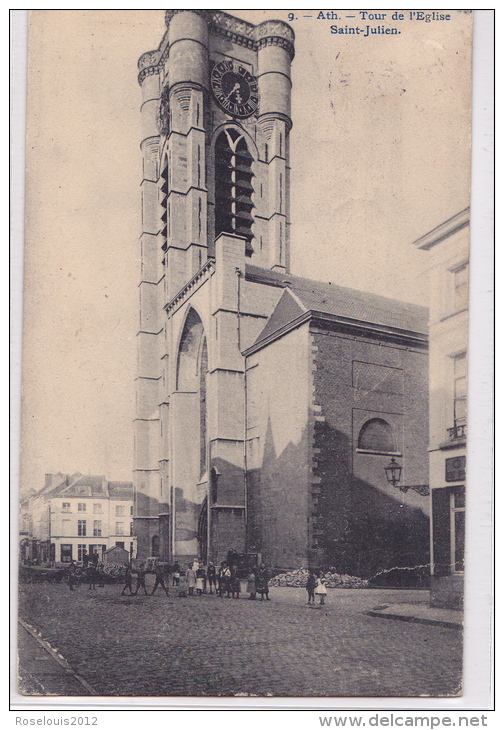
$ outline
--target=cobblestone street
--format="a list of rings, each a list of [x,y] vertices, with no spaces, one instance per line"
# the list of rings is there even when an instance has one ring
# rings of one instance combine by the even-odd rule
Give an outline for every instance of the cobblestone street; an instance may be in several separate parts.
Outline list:
[[[226,599],[208,595],[179,599],[159,593],[152,597],[121,597],[121,586],[107,586],[92,592],[84,584],[71,594],[66,585],[39,584],[20,587],[20,617],[38,632],[100,696],[295,696],[445,696],[459,692],[462,662],[462,632],[449,628],[382,619],[362,614],[383,603],[424,602],[429,598],[427,591],[370,590],[330,590],[326,606],[314,609],[306,606],[306,591],[295,588],[271,588],[271,602]],[[23,638],[20,642],[20,691],[26,694],[66,694],[45,681],[43,672],[34,676]]]

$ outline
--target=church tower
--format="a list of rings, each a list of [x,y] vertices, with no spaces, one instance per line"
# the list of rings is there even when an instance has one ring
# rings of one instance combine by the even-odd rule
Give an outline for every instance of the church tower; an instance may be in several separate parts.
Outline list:
[[[268,294],[258,303],[253,294],[254,284],[245,285],[245,267],[259,267],[280,276],[289,272],[289,195],[290,67],[294,54],[294,33],[285,22],[273,20],[254,25],[216,10],[167,10],[167,30],[157,50],[146,52],[139,60],[139,81],[142,91],[142,150],[143,156],[140,303],[134,473],[135,499],[134,524],[139,556],[158,555],[166,559],[186,561],[193,557],[217,561],[230,546],[242,551],[246,546],[245,360],[242,352],[253,343],[277,299]]]

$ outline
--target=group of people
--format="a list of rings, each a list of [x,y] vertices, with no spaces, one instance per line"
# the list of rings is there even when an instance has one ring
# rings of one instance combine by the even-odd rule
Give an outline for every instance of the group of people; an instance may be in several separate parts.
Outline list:
[[[246,580],[246,590],[249,600],[255,600],[259,596],[261,601],[269,601],[269,584],[271,573],[263,562],[257,567],[250,567],[245,573],[234,563],[223,560],[218,568],[210,561],[206,567],[194,560],[184,572],[178,562],[172,566],[158,561],[150,571],[143,562],[135,569],[130,562],[125,564],[123,575],[124,584],[121,595],[136,595],[141,591],[145,596],[154,595],[159,586],[168,597],[170,584],[183,592],[187,589],[188,596],[207,594],[236,599],[240,597],[241,590]],[[90,555],[85,554],[83,562],[88,584],[88,590],[95,590],[96,586],[103,587],[104,583],[103,566],[99,565],[97,552]],[[310,570],[306,585],[308,596],[308,605],[315,605],[315,597],[319,597],[319,605],[324,605],[327,592],[324,579],[319,571]],[[78,581],[75,561],[71,562],[68,579],[70,590],[73,590]],[[154,574],[155,580],[151,593],[147,592],[146,577],[148,573]],[[133,585],[136,575],[135,588]]]
[[[83,559],[83,565],[88,586],[88,590],[96,590],[96,587],[104,587],[105,583],[105,575],[103,563],[99,561],[98,553],[95,552],[90,555],[84,550]],[[75,590],[75,586],[79,583],[80,573],[74,560],[71,560],[68,571],[68,584],[71,591]]]
[[[150,595],[154,595],[159,586],[169,596],[170,579],[173,587],[181,588],[181,581],[189,596],[207,594],[230,598],[240,598],[242,580],[246,580],[246,588],[250,600],[255,600],[258,594],[262,601],[269,600],[269,582],[271,574],[264,564],[250,569],[244,579],[236,564],[230,564],[223,560],[218,568],[210,561],[206,567],[195,560],[183,572],[178,562],[171,566],[164,563],[158,562],[152,570],[147,570],[143,562],[135,569],[127,562],[124,571],[124,586],[121,594],[137,595],[139,592],[149,596],[146,585],[146,573],[153,573],[155,577],[155,582]],[[133,589],[133,578],[136,574],[136,585]]]
[[[269,571],[262,562],[260,566],[250,568],[245,575],[241,572],[236,564],[223,560],[218,568],[211,562],[205,568],[196,561],[190,564],[185,574],[189,595],[201,595],[205,593],[214,594],[220,597],[239,598],[243,580],[247,582],[246,590],[250,600],[255,600],[258,593],[262,600],[269,600],[269,581],[271,576]]]
[[[325,605],[325,598],[327,594],[327,589],[324,580],[319,571],[310,570],[309,573],[306,585],[306,589],[308,594],[308,605],[314,605],[316,594],[319,598],[319,605]]]

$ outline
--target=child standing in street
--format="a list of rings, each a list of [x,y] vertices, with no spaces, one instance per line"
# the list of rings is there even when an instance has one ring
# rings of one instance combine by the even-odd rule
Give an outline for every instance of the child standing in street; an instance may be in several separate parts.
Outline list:
[[[124,586],[121,595],[125,595],[127,589],[130,595],[135,595],[133,591],[132,584],[132,576],[131,567],[127,562],[124,567],[125,567],[124,574]]]
[[[134,596],[138,594],[140,588],[143,588],[144,595],[148,596],[145,580],[146,572],[144,563],[141,563],[137,572],[137,581],[136,590]]]
[[[155,568],[155,583],[151,595],[155,595],[154,594],[158,586],[161,586],[167,596],[169,595],[168,583],[169,581],[168,576],[165,565],[158,562]],[[165,575],[166,577],[166,584],[165,581]]]
[[[314,592],[319,598],[319,605],[325,605],[325,598],[327,594],[327,590],[326,588],[324,579],[319,575],[316,579],[316,584]]]
[[[309,573],[306,585],[306,589],[308,594],[308,604],[310,605],[315,603],[315,595],[316,579],[314,574],[312,570],[310,570]]]

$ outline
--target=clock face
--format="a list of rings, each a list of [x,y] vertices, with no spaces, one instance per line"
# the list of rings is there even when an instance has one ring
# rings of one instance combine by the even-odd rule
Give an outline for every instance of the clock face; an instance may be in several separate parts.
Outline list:
[[[230,115],[240,118],[245,118],[253,114],[258,108],[259,97],[257,79],[241,64],[231,61],[222,61],[215,65],[211,73],[211,84],[214,95],[220,106]]]

